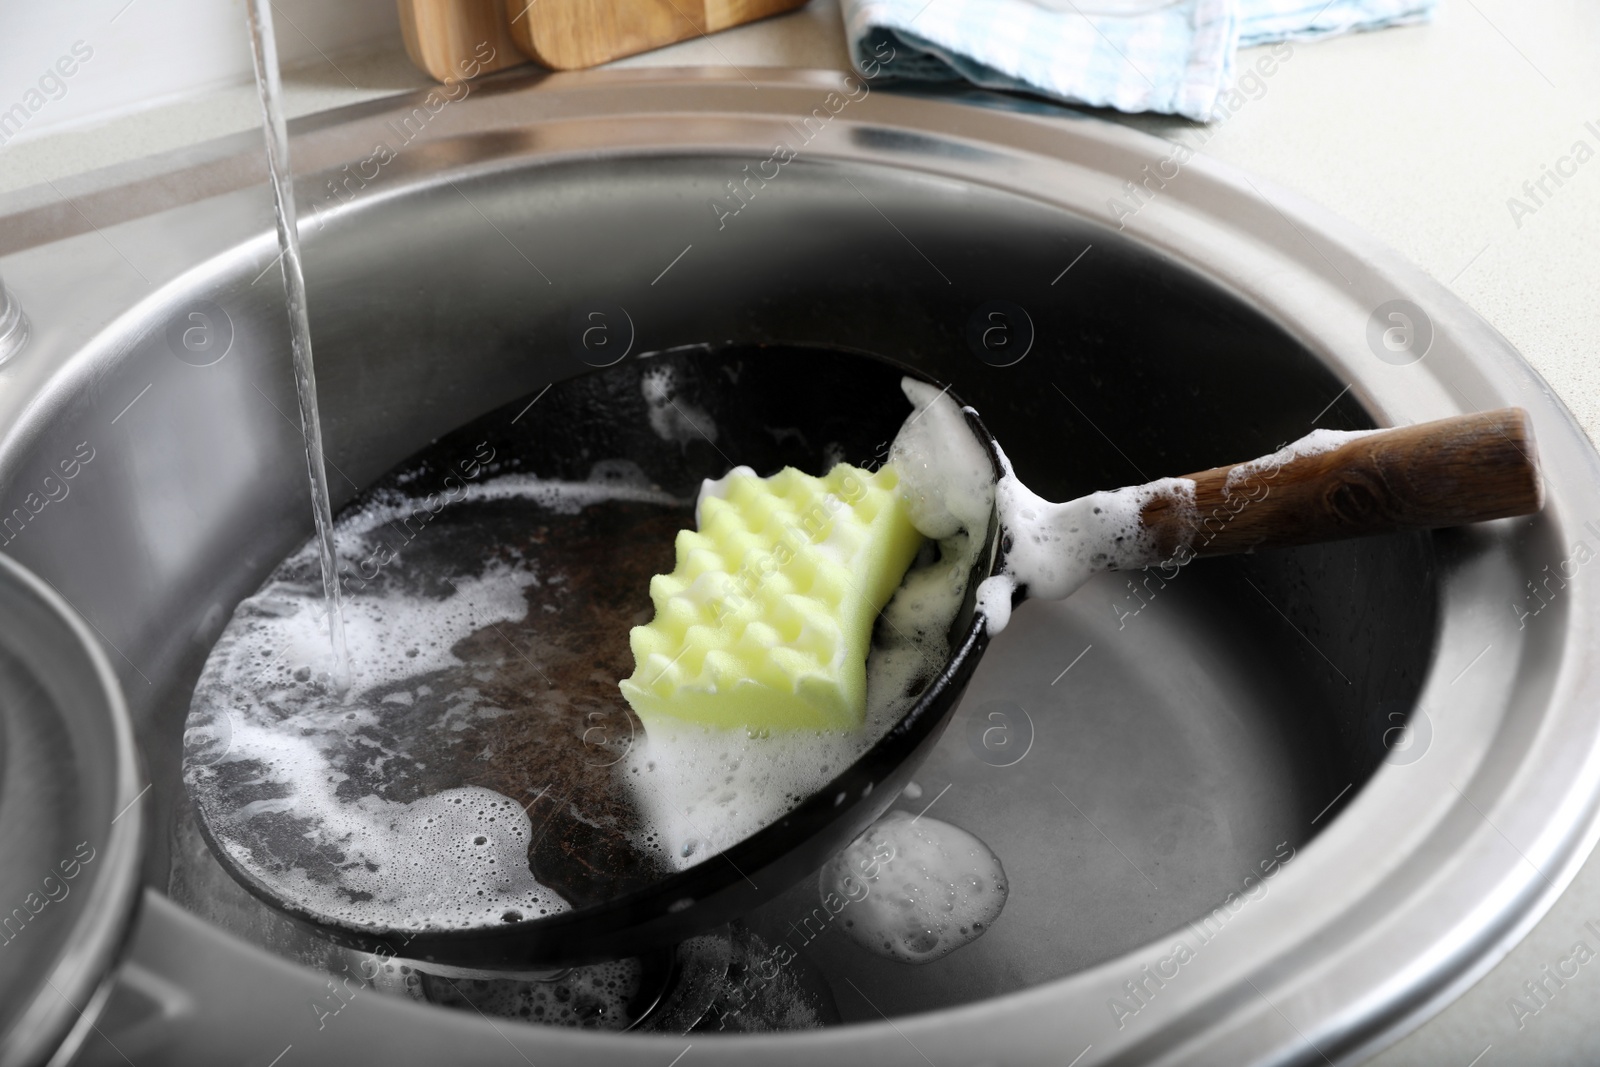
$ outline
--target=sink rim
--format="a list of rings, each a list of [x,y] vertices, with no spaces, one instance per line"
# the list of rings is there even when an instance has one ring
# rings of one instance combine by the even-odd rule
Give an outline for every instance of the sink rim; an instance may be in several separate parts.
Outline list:
[[[1281,1010],[1314,1049],[1352,1059],[1398,1037],[1488,969],[1547,909],[1594,845],[1600,782],[1600,722],[1580,710],[1600,696],[1600,679],[1582,665],[1597,593],[1581,574],[1570,583],[1556,617],[1566,627],[1544,717],[1524,747],[1557,769],[1534,782],[1488,747],[1498,734],[1438,750],[1459,772],[1452,787],[1486,783],[1494,799],[1460,797],[1409,836],[1414,850],[1364,887],[1358,904],[1397,884],[1411,893],[1385,923],[1410,939],[1411,982],[1383,998],[1368,992],[1375,984],[1401,982],[1402,960],[1376,964],[1347,945],[1322,946],[1323,971],[1293,973],[1281,962],[1294,952],[1268,927],[1343,859],[1361,855],[1358,827],[1376,824],[1392,804],[1420,793],[1415,768],[1384,767],[1272,887],[1282,889],[1239,915],[1240,935],[1204,958],[1217,975],[1202,997],[1200,977],[1151,1004],[1137,1040],[1100,1036],[1110,1016],[1068,1030],[1098,1037],[1086,1064],[1120,1056],[1181,1059],[1224,1048],[1239,1060],[1293,1060],[1298,1044],[1258,1025]],[[1198,271],[1265,312],[1353,384],[1351,391],[1384,421],[1430,418],[1509,402],[1528,407],[1538,424],[1551,501],[1540,521],[1558,542],[1570,541],[1580,517],[1571,514],[1600,481],[1600,460],[1563,406],[1511,346],[1454,295],[1350,224],[1288,192],[1197,154],[1127,225],[1126,235]],[[980,92],[891,94],[877,90],[845,111],[807,153],[815,158],[903,167],[1007,190],[1105,223],[1104,199],[1142,166],[1167,156],[1172,143],[1091,117],[1050,111]],[[721,155],[767,149],[776,123],[844,82],[833,72],[759,71],[762,95],[729,71],[606,71],[495,81],[494,90],[463,101],[451,142],[536,124],[547,135],[508,153],[463,161],[453,175],[611,149],[684,155],[684,136],[702,139],[689,150]],[[46,333],[0,376],[0,414],[18,415],[0,446],[0,473],[26,448],[28,429],[79,376],[47,359],[77,354],[80,369],[156,313],[176,275],[153,293],[135,280],[108,299],[118,319]],[[957,1046],[963,1029],[1007,1028],[1042,1048],[1065,1048],[1056,1032],[1068,1001],[1104,1013],[1103,999],[1166,951],[1166,938],[1053,983],[943,1013],[897,1020],[906,1033]],[[1434,354],[1400,378],[1365,351],[1360,328],[1371,306],[1398,293],[1429,308],[1436,331]],[[363,141],[368,127],[408,110],[417,98],[410,95],[322,117],[297,132],[296,160],[309,169]],[[1466,877],[1508,900],[1490,921],[1467,928],[1473,908],[1441,906],[1435,869],[1417,868],[1415,850],[1448,828]],[[780,1040],[798,1056],[844,1039],[896,1060],[904,1058],[899,1031],[885,1024],[819,1035],[717,1042],[731,1055],[748,1040],[769,1053]],[[49,298],[28,291],[29,265],[56,246],[42,245],[9,259],[6,270],[35,321],[51,322]],[[1444,692],[1472,652],[1468,647],[1456,661],[1436,657],[1422,700]],[[865,129],[913,130],[924,139],[916,145],[866,144],[848,134]],[[1446,610],[1439,648],[1453,651],[1473,638],[1469,622]],[[103,227],[131,238],[161,220],[151,215]],[[1306,946],[1336,929],[1299,923]],[[1502,829],[1533,843],[1508,855]],[[217,254],[239,250],[226,234],[218,236]],[[938,149],[983,148],[987,159]],[[1555,821],[1532,819],[1529,809],[1551,810]],[[995,105],[982,111],[941,98]]]

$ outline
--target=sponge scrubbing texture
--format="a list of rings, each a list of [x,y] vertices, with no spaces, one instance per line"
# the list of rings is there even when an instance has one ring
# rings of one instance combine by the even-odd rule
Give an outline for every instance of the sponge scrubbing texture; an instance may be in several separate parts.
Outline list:
[[[697,531],[682,530],[677,536],[675,570],[651,579],[655,619],[630,631],[636,671],[619,686],[649,731],[686,723],[763,733],[791,730],[851,730],[863,725],[866,706],[866,659],[874,620],[900,583],[922,542],[897,489],[897,475],[889,466],[872,473],[841,463],[820,479],[789,467],[766,479],[743,466],[703,486],[697,511]]]

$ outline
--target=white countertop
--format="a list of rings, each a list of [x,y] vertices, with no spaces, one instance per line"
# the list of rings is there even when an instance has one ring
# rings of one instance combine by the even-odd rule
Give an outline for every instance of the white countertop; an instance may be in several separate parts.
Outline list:
[[[1577,0],[1446,0],[1435,23],[1295,46],[1255,98],[1215,130],[1205,152],[1286,186],[1355,221],[1453,289],[1514,343],[1568,405],[1591,438],[1600,440],[1600,361],[1591,356],[1600,332],[1600,6]],[[1582,967],[1538,1014],[1516,1017],[1513,996],[1535,1007],[1522,985],[1569,955],[1579,940],[1600,954],[1600,937],[1584,929],[1587,920],[1600,929],[1600,860],[1592,858],[1552,910],[1500,964],[1436,1017],[1371,1062],[1380,1065],[1600,1064],[1600,1024],[1600,963]],[[0,150],[0,193],[253,127],[259,122],[253,87],[244,84],[123,117],[111,125],[53,132]],[[834,0],[815,0],[802,11],[614,64],[847,67],[842,34]],[[286,74],[287,106],[292,117],[430,84],[392,46],[362,54],[342,53]],[[1568,174],[1535,204],[1522,188],[1559,164]],[[1190,125],[1180,120],[1136,115],[1124,121],[1159,136]],[[1507,203],[1513,196],[1535,208],[1516,219]],[[1580,163],[1573,147],[1582,139],[1590,152]]]

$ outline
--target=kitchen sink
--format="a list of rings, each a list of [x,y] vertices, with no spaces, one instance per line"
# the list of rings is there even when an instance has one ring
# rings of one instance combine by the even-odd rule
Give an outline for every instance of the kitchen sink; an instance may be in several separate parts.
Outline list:
[[[341,955],[236,887],[198,838],[179,775],[184,720],[200,666],[237,602],[310,533],[311,513],[259,140],[248,134],[76,180],[71,204],[26,192],[1,201],[0,274],[32,326],[26,346],[0,369],[0,546],[73,604],[102,640],[126,694],[150,780],[143,908],[84,1061],[206,1062],[219,1039],[266,1062],[285,1043],[307,1058],[521,1063],[576,1057],[660,1067],[692,1041],[697,1061],[943,1063],[1351,1063],[1419,1023],[1492,965],[1543,913],[1592,848],[1600,786],[1600,685],[1589,665],[1598,598],[1587,560],[1600,460],[1564,408],[1507,342],[1442,287],[1345,223],[1267,183],[1198,157],[1171,180],[1145,178],[1168,145],[1106,120],[973,91],[885,90],[822,72],[642,71],[493,77],[436,113],[402,96],[291,124],[324,433],[336,508],[412,452],[469,421],[616,360],[717,349],[848,348],[949,383],[995,430],[1025,483],[1052,500],[1257,456],[1314,430],[1396,425],[1516,404],[1531,413],[1546,477],[1546,508],[1532,518],[1197,562],[1166,581],[1156,573],[1103,575],[1066,602],[1027,604],[986,654],[957,716],[899,806],[953,821],[988,841],[1006,866],[1013,896],[996,927],[968,948],[918,970],[868,956],[837,936],[804,937],[806,960],[833,997],[837,1026],[767,1034],[601,1034],[541,1027],[369,993],[324,1010]],[[775,944],[813,912],[817,888],[808,881],[747,916],[746,934]]]

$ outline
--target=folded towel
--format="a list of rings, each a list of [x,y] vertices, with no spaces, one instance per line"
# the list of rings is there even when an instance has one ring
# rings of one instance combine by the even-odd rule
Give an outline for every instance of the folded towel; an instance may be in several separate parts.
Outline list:
[[[1285,0],[1239,0],[1239,47],[1246,47],[1288,40],[1310,40],[1352,32],[1411,24],[1430,20],[1437,5],[1436,0]]]
[[[1209,121],[1219,113],[1218,100],[1232,85],[1234,53],[1239,46],[1318,38],[1341,33],[1423,21],[1431,17],[1438,0],[1180,0],[1176,2],[1113,0],[843,0],[842,9],[853,62],[863,75],[930,80],[966,80],[986,88],[1032,91],[1068,102],[1132,112],[1155,111]],[[1152,9],[1119,14],[1142,6]]]

